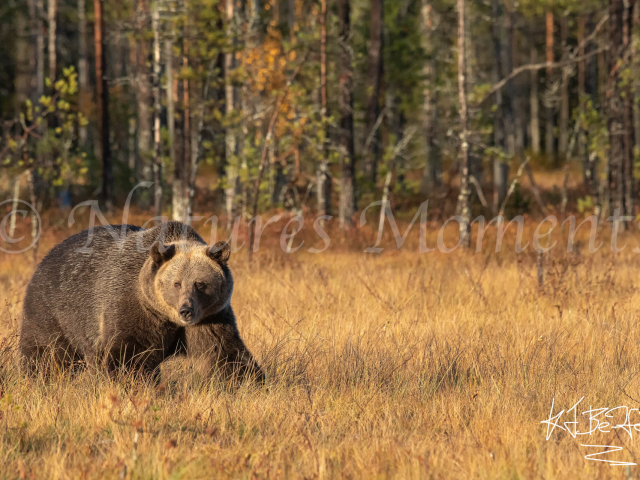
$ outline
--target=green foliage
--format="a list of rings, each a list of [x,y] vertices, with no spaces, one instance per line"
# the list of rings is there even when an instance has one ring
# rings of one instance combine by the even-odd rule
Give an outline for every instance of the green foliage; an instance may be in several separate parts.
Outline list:
[[[592,210],[595,206],[594,200],[593,200],[592,196],[587,196],[584,198],[579,198],[577,201],[577,206],[578,210],[580,213],[584,213]]]
[[[279,109],[272,134],[273,154],[268,154],[259,194],[260,208],[278,207],[271,196],[280,164],[290,198],[312,191],[320,161],[328,159],[333,181],[339,186],[341,72],[339,66],[344,46],[339,43],[338,4],[328,1],[327,32],[327,64],[328,118],[322,118],[320,107],[320,2],[297,1],[235,2],[233,19],[227,19],[227,4],[218,0],[160,1],[161,81],[161,156],[167,180],[174,169],[169,147],[182,159],[195,149],[185,125],[202,126],[196,151],[199,163],[205,164],[210,189],[227,188],[237,177],[237,211],[244,211],[252,195],[272,116]],[[460,149],[460,113],[458,91],[457,3],[451,0],[384,2],[383,76],[379,102],[384,111],[374,142],[380,155],[376,186],[365,172],[366,110],[371,93],[369,55],[371,19],[371,1],[351,0],[351,33],[348,46],[352,55],[357,192],[378,198],[385,174],[392,169],[395,192],[416,193],[430,151],[444,171],[455,172]],[[81,127],[90,126],[86,149],[98,143],[96,107],[90,91],[82,92],[84,118],[78,110],[78,80],[73,67],[58,69],[55,81],[45,79],[45,92],[39,99],[33,94],[36,72],[29,56],[33,53],[32,25],[27,5],[0,5],[0,23],[17,27],[0,31],[0,57],[10,60],[0,67],[0,106],[3,123],[0,165],[14,173],[35,167],[53,186],[76,181],[95,187],[100,180],[98,159],[90,152],[81,152],[78,134]],[[499,1],[501,16],[494,19],[493,2],[466,2],[468,122],[470,151],[474,164],[487,167],[495,157],[506,162],[512,160],[502,145],[495,145],[496,95],[486,96],[505,71],[497,73],[493,32],[499,26],[504,70],[509,40],[514,49],[512,59],[515,67],[529,63],[530,48],[537,48],[537,62],[544,61],[545,13],[552,12],[555,20],[555,58],[576,52],[578,15],[588,15],[587,31],[605,15],[608,3],[603,0],[525,0],[513,2]],[[154,153],[141,142],[142,128],[143,102],[153,115],[152,97],[140,87],[154,80],[151,70],[154,55],[150,16],[152,3],[122,0],[105,4],[106,71],[109,82],[112,157],[116,182],[125,187],[147,175]],[[570,106],[587,137],[588,150],[602,167],[608,161],[608,132],[602,106],[576,96],[576,65],[570,64]],[[77,64],[77,5],[64,0],[58,13],[58,65]],[[522,71],[502,91],[515,90],[520,133],[526,138],[526,123],[530,118],[529,71]],[[544,119],[547,100],[557,116],[559,69],[554,69],[547,89],[545,68],[538,71],[540,117]],[[170,140],[167,125],[167,67],[164,41],[171,42],[176,138]],[[634,87],[634,66],[619,68],[620,88]],[[566,45],[559,43],[559,17],[564,15],[569,29]],[[555,154],[533,159],[531,165],[557,167]],[[94,55],[92,41],[88,37],[89,77],[93,77]],[[398,155],[396,148],[410,129],[417,132]],[[433,99],[433,125],[427,130],[428,97]],[[286,96],[281,98],[295,68],[301,67]],[[601,46],[599,36],[585,46],[588,53]],[[640,149],[636,150],[635,175],[640,174]],[[515,23],[512,39],[506,23],[510,17]],[[233,89],[233,108],[228,108],[227,96]],[[601,70],[598,56],[587,62]],[[48,53],[35,65],[47,67]],[[91,23],[92,3],[88,2],[88,19]],[[16,97],[23,104],[16,115]],[[598,83],[598,78],[590,78],[587,83]],[[188,81],[187,95],[181,90]]]
[[[605,164],[608,160],[609,142],[609,134],[606,119],[603,114],[595,108],[592,98],[587,95],[580,99],[582,108],[577,108],[574,112],[574,117],[579,119],[582,130],[587,133],[587,147],[588,151],[599,159],[601,164]]]
[[[20,114],[19,120],[3,133],[4,145],[2,152],[3,162],[2,167],[16,174],[29,169],[35,169],[39,176],[51,186],[58,187],[88,173],[86,155],[80,151],[77,141],[78,126],[87,125],[87,120],[77,109],[78,84],[76,69],[72,66],[63,69],[62,77],[54,83],[47,79],[47,92],[41,96],[36,106],[28,99]]]

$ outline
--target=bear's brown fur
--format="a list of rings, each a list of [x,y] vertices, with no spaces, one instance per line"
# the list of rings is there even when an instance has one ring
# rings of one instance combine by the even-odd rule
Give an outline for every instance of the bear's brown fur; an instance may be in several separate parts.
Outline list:
[[[210,248],[191,227],[177,222],[168,222],[147,230],[131,225],[98,227],[72,236],[53,248],[40,263],[29,284],[25,295],[20,336],[20,350],[23,364],[32,371],[52,357],[61,364],[68,365],[80,361],[97,366],[104,360],[110,371],[123,367],[135,367],[146,373],[155,375],[161,362],[171,356],[185,354],[199,358],[208,372],[219,366],[227,378],[235,373],[263,380],[262,371],[240,338],[230,301],[233,289],[233,279],[228,264],[230,249],[224,241]]]

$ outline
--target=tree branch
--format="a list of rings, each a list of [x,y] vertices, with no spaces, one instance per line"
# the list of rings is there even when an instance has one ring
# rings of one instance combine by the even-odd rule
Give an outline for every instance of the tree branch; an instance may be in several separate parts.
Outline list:
[[[560,68],[565,67],[571,64],[577,63],[592,57],[604,51],[609,50],[609,46],[605,46],[581,56],[574,57],[563,61],[555,62],[546,62],[534,64],[523,65],[513,70],[511,74],[501,80],[492,86],[488,93],[475,105],[480,108],[492,95],[504,87],[509,81],[526,71],[539,70],[550,68]]]

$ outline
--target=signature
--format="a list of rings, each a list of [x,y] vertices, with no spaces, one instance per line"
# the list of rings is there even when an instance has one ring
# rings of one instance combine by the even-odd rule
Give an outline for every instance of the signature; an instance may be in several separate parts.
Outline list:
[[[575,439],[579,436],[590,435],[597,433],[611,433],[621,429],[629,435],[630,439],[633,439],[634,432],[640,432],[640,409],[621,406],[611,408],[607,407],[590,408],[578,414],[578,408],[584,398],[584,396],[570,408],[554,414],[555,399],[554,397],[548,419],[540,422],[547,425],[546,441],[548,441],[555,430],[565,431]],[[629,466],[638,464],[634,463],[602,458],[602,456],[622,451],[624,447],[611,445],[593,445],[581,444],[582,447],[603,449],[604,450],[585,455],[586,460],[605,462],[611,465]],[[566,421],[560,421],[565,414]],[[632,423],[632,417],[637,423]],[[579,422],[579,416],[583,421]]]

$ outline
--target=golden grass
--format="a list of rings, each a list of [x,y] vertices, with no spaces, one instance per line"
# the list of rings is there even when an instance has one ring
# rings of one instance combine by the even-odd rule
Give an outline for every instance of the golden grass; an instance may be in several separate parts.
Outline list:
[[[282,254],[276,240],[267,241],[250,266],[243,252],[231,257],[236,286],[232,303],[245,341],[270,374],[264,389],[244,385],[234,388],[196,377],[186,360],[171,361],[163,370],[162,388],[87,372],[71,377],[63,373],[48,381],[24,378],[18,371],[13,348],[24,290],[32,272],[31,254],[0,256],[1,322],[0,478],[405,478],[626,478],[638,475],[638,467],[613,466],[583,458],[594,451],[580,444],[624,446],[624,450],[605,458],[636,463],[640,458],[640,444],[623,431],[574,438],[557,430],[547,442],[545,421],[555,397],[556,411],[570,407],[585,395],[580,412],[592,407],[640,406],[640,328],[637,324],[639,255],[630,251],[639,244],[631,235],[622,239],[629,244],[623,253],[613,254],[605,248],[595,254],[551,252],[542,288],[538,286],[535,254],[506,252],[499,254],[457,252],[417,254],[417,235],[404,249],[373,256],[337,246],[321,254]],[[51,227],[42,239],[41,254],[70,233]]]

